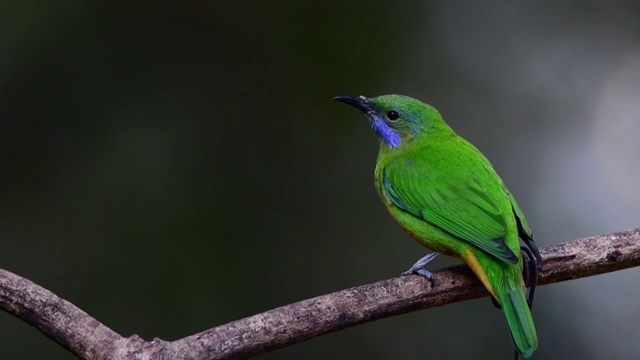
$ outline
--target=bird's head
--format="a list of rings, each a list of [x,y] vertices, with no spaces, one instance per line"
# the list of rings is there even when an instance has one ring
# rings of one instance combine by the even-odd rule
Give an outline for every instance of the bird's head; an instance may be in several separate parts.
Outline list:
[[[427,132],[442,127],[449,129],[443,122],[439,113],[435,108],[411,97],[399,95],[383,95],[372,98],[367,98],[363,96],[337,96],[332,99],[354,106],[362,111],[370,121],[371,126],[375,129],[381,140],[391,148],[399,148],[402,143],[407,143]]]

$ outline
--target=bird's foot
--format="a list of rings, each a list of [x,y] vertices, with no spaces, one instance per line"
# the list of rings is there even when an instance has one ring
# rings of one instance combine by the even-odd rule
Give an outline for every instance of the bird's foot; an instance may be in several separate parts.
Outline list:
[[[428,279],[432,285],[434,281],[434,277],[433,273],[425,269],[424,270],[424,266],[440,254],[436,252],[433,252],[428,254],[419,260],[408,270],[402,273],[402,276],[405,276],[414,274],[422,276]]]
[[[406,271],[401,274],[403,276],[412,275],[414,274],[422,276],[428,279],[429,282],[433,285],[434,281],[434,277],[433,273],[423,268],[419,268],[419,269],[410,270]]]

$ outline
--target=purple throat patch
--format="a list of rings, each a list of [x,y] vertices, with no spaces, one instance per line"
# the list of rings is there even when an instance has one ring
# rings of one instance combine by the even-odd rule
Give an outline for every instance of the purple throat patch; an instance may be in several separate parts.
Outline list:
[[[372,126],[383,140],[392,148],[398,148],[401,142],[401,138],[397,132],[381,119],[375,117],[371,119],[371,124]]]

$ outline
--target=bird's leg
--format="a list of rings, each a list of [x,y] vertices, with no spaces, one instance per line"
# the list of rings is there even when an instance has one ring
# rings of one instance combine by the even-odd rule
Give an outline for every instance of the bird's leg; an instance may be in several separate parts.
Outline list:
[[[428,254],[419,260],[408,270],[402,273],[403,276],[414,274],[417,274],[426,277],[432,283],[434,279],[432,273],[424,268],[424,266],[440,254],[437,252],[433,252]]]

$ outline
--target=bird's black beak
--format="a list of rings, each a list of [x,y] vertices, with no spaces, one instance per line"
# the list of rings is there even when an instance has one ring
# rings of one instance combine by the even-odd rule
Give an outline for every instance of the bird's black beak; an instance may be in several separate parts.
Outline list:
[[[355,107],[362,111],[366,114],[373,110],[367,98],[363,96],[335,96],[332,100],[338,101]]]

